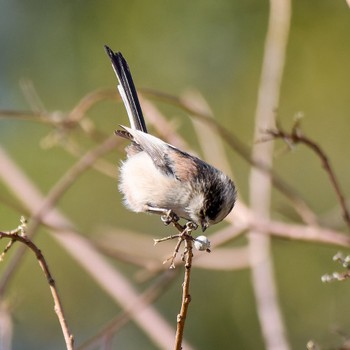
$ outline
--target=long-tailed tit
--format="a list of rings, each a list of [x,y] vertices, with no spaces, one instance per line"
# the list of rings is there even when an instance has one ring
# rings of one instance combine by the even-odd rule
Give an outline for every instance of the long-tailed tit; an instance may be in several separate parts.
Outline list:
[[[201,226],[203,231],[208,227],[223,220],[230,212],[235,204],[236,196],[235,186],[231,179],[219,170],[198,158],[178,149],[154,136],[148,134],[138,97],[128,65],[120,52],[114,53],[109,47],[105,46],[106,51],[110,58],[119,82],[118,89],[126,108],[130,123],[130,127],[120,126],[123,130],[117,130],[116,134],[131,141],[130,145],[126,148],[127,160],[122,163],[120,170],[119,188],[124,196],[124,203],[126,207],[135,212],[145,212],[165,214],[170,211],[178,216]]]

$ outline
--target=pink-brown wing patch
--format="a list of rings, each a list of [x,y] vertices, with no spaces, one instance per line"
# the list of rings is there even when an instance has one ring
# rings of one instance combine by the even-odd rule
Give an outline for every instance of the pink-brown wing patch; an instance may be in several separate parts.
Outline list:
[[[194,176],[196,177],[198,173],[198,169],[193,159],[190,157],[184,155],[179,152],[172,152],[171,155],[172,163],[173,167],[175,170],[175,174],[177,178],[182,181],[190,181]]]

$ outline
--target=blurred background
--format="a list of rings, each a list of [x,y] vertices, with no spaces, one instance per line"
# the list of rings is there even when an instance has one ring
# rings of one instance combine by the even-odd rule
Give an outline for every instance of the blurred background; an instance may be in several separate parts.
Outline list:
[[[86,95],[100,88],[115,88],[117,81],[103,47],[107,43],[114,51],[121,51],[128,61],[138,88],[147,88],[180,97],[190,90],[197,90],[208,103],[216,119],[251,149],[253,143],[254,119],[270,3],[261,0],[173,1],[70,1],[0,0],[0,110],[5,111],[45,111],[53,116],[64,116]],[[305,1],[293,0],[292,17],[280,102],[276,115],[282,125],[289,129],[298,113],[303,113],[302,130],[326,150],[346,196],[350,193],[348,184],[349,168],[345,152],[350,146],[349,66],[350,48],[350,10],[344,0]],[[338,248],[317,244],[273,239],[273,257],[280,304],[291,349],[304,349],[308,340],[313,339],[325,349],[337,348],[350,333],[348,283],[322,284],[320,276],[337,268],[331,258]],[[192,300],[184,337],[196,349],[263,349],[264,345],[257,317],[249,270],[223,271],[194,269],[191,287]],[[105,176],[95,170],[86,171],[64,195],[57,206],[84,236],[95,241],[102,240],[106,230],[134,230],[158,238],[170,233],[163,227],[158,218],[130,213],[122,206],[117,187],[117,165],[125,154],[120,147],[104,158],[115,165],[115,178]],[[1,300],[11,311],[13,327],[13,349],[63,349],[64,345],[47,284],[32,254],[27,253],[6,288]],[[120,312],[120,308],[42,227],[34,239],[46,256],[60,291],[68,322],[79,346]],[[52,126],[24,118],[0,118],[0,138],[2,147],[42,193],[46,194],[78,159],[54,141]],[[299,147],[288,153],[283,143],[276,143],[275,171],[298,191],[319,217],[342,230],[341,217],[336,197],[318,159],[307,149]],[[107,99],[97,103],[87,112],[90,119],[109,137],[120,123],[126,124],[126,112],[117,100]],[[201,153],[189,116],[182,110],[168,103],[153,101],[197,153]],[[113,339],[114,349],[157,349],[156,345],[132,322],[128,322]],[[0,181],[0,229],[4,231],[17,227],[22,212],[20,202]],[[182,278],[180,273],[155,303],[157,310],[173,327],[179,309]],[[240,198],[247,203],[250,166],[233,150],[225,146]],[[107,258],[141,291],[148,285],[135,278],[139,268],[112,258]],[[67,135],[61,135],[61,142],[72,143],[85,152],[97,144],[86,140],[79,130],[73,130]],[[287,220],[294,219],[279,194],[273,192],[272,215]],[[5,271],[12,255],[12,250],[0,265],[0,273]],[[156,249],[150,237],[150,246],[144,248],[151,257]],[[231,245],[245,245],[244,237]],[[210,232],[225,227],[223,222]]]

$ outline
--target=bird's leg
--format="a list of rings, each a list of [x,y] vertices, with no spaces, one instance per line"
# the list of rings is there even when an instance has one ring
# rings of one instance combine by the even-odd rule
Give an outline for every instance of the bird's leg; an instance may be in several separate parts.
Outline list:
[[[178,222],[180,219],[178,215],[174,212],[172,210],[168,210],[165,214],[161,216],[161,219],[165,225],[169,225],[171,223],[178,223]]]
[[[172,256],[165,260],[163,264],[170,261],[170,269],[175,269],[175,259],[179,251],[179,249],[183,241],[189,240],[193,241],[194,239],[191,235],[192,231],[197,230],[198,226],[195,222],[189,221],[183,226],[178,223],[180,219],[178,215],[170,209],[165,209],[163,208],[153,207],[147,204],[146,211],[150,213],[161,215],[161,219],[165,225],[169,225],[171,223],[175,226],[179,233],[175,235],[171,235],[160,239],[154,239],[154,244],[177,238],[178,240]],[[192,254],[186,249],[182,256],[184,260],[185,254]]]
[[[191,232],[197,230],[198,226],[197,224],[192,221],[188,221],[185,226],[186,227],[186,231],[188,235],[191,235]]]
[[[147,205],[146,211],[150,213],[161,215],[161,219],[162,221],[165,225],[169,225],[171,223],[175,223],[179,221],[180,219],[177,214],[170,209],[169,209],[154,207]]]

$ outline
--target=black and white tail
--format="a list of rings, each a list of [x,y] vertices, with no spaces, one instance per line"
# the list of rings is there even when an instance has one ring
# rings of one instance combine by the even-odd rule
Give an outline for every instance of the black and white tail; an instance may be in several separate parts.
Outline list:
[[[105,45],[105,49],[111,60],[114,71],[118,79],[119,83],[117,87],[121,96],[127,112],[129,118],[130,124],[132,129],[139,130],[145,133],[147,133],[145,122],[135,86],[131,75],[129,67],[126,61],[120,52],[114,53],[109,47]]]

